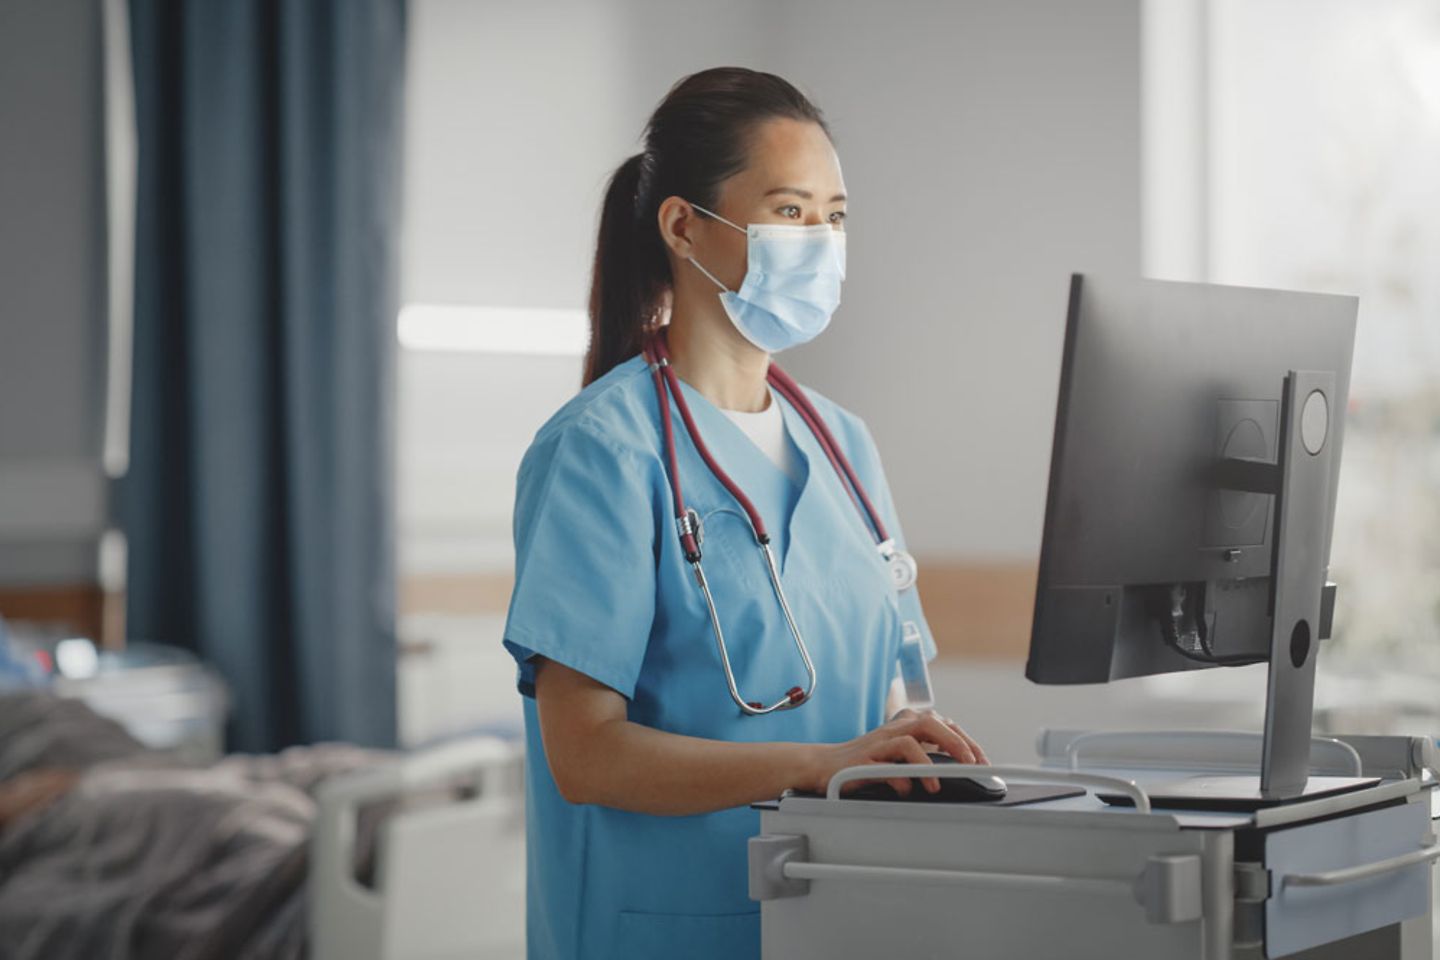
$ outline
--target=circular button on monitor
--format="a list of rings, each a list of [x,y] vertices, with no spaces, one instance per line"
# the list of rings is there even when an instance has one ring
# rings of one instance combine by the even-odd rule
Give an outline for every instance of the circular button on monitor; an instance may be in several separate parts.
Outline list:
[[[1317,455],[1323,448],[1328,430],[1328,403],[1323,392],[1314,389],[1306,399],[1301,414],[1301,440],[1306,450],[1312,455]]]

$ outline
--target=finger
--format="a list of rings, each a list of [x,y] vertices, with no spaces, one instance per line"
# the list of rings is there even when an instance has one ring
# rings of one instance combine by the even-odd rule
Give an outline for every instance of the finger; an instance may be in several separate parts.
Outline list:
[[[872,779],[859,779],[846,782],[841,789],[841,796],[847,796],[869,784],[885,783],[892,787],[901,798],[907,797],[911,789],[911,780],[907,778],[876,778]]]
[[[907,707],[896,711],[887,722],[885,726],[905,726],[919,716],[913,709]]]
[[[880,778],[861,780],[851,780],[844,784],[841,789],[842,796],[850,794],[867,784],[878,783],[886,783],[902,798],[908,797],[912,789],[912,783],[911,778]],[[878,750],[866,763],[897,762],[886,757],[883,752]]]
[[[977,757],[969,741],[948,726],[937,716],[932,714],[923,716],[917,719],[915,729],[909,732],[918,739],[922,737],[931,740],[961,763],[972,764],[977,762]]]
[[[898,762],[922,765],[927,765],[931,762],[929,757],[916,739],[912,736],[907,735],[893,739],[890,743],[894,751],[893,755]],[[937,792],[940,788],[939,778],[931,777],[920,778],[923,788],[932,793]]]
[[[991,761],[979,743],[970,735],[956,724],[950,722],[953,729],[969,743],[977,758],[977,762],[982,764],[989,765]]]
[[[912,755],[906,755],[905,741],[914,739],[904,736],[899,736],[883,741],[877,745],[868,762],[877,763],[913,763]],[[908,797],[912,791],[914,784],[911,777],[896,777],[883,780],[902,798]]]
[[[906,738],[900,737],[887,742],[885,753],[880,759],[891,763],[906,762],[904,753],[899,743]],[[891,778],[886,781],[896,792],[901,799],[909,797],[913,790],[914,784],[911,778],[903,777],[899,778]]]
[[[983,749],[976,740],[963,730],[954,720],[944,719],[945,724],[949,727],[957,734],[966,740],[974,752],[978,763],[989,765],[990,761],[988,757]]]
[[[867,764],[894,763],[910,762],[904,752],[901,741],[909,738],[902,736],[893,736],[888,738],[879,740],[871,746],[863,762]],[[913,780],[907,777],[879,778],[863,781],[853,781],[846,785],[846,789],[856,789],[864,783],[887,783],[901,799],[908,797],[913,789]]]

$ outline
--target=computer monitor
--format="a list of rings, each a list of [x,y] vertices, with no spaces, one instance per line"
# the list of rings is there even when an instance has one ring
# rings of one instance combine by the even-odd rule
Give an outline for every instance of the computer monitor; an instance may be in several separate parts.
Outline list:
[[[1335,593],[1326,580],[1357,307],[1353,297],[1173,282],[1074,275],[1071,284],[1030,654],[1025,674],[1036,683],[1100,683],[1124,677],[1267,661],[1271,664],[1260,777],[1207,786],[1218,806],[1260,805],[1358,786],[1308,777],[1315,658],[1319,639],[1328,635]]]

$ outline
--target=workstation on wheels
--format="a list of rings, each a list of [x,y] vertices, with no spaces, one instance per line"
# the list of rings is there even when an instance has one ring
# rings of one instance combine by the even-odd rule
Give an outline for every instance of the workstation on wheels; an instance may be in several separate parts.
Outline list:
[[[833,775],[824,794],[793,791],[761,805],[761,831],[749,844],[749,893],[761,906],[765,958],[882,955],[903,930],[907,955],[972,957],[1328,958],[1432,956],[1430,867],[1440,855],[1432,830],[1433,739],[1392,736],[1312,736],[1315,669],[1346,587],[1327,576],[1357,309],[1352,297],[1078,275],[1071,282],[1034,620],[1026,676],[1038,684],[1101,684],[1127,677],[1268,663],[1263,733],[1228,731],[1221,715],[1211,730],[1038,731],[1036,765],[858,766]],[[915,774],[989,787],[899,795],[852,783]]]

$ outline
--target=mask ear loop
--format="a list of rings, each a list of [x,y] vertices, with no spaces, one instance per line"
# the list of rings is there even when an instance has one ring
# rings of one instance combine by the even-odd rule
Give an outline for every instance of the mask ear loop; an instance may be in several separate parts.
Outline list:
[[[697,204],[690,202],[692,207],[740,232],[748,234],[747,230],[724,217]]]
[[[690,201],[691,207],[720,222],[748,236],[748,231],[720,215]],[[698,269],[723,292],[732,292],[697,260],[692,255],[686,259]]]
[[[712,274],[692,256],[686,259],[704,274],[710,280],[718,286],[722,292],[732,292]]]

